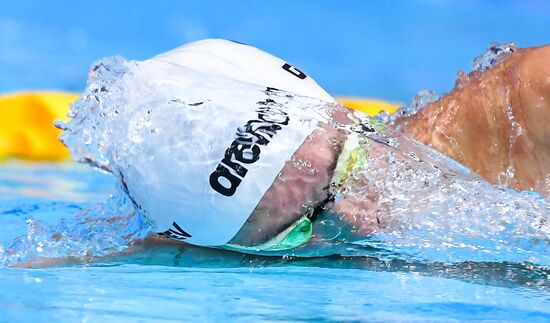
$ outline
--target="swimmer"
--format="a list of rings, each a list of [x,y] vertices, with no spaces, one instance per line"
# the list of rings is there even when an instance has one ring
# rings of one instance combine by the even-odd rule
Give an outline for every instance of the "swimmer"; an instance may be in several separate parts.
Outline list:
[[[103,61],[94,66],[87,90],[72,108],[69,124],[58,124],[65,132],[61,138],[76,159],[111,173],[119,178],[121,188],[132,201],[136,209],[154,222],[162,236],[198,245],[243,250],[275,251],[292,249],[312,241],[331,240],[346,230],[345,239],[359,239],[380,231],[402,231],[421,224],[448,226],[456,225],[457,214],[470,214],[489,218],[500,212],[511,217],[515,216],[513,206],[535,214],[548,214],[548,206],[537,198],[497,189],[454,161],[372,119],[338,105],[310,76],[284,61],[249,46],[221,40],[208,40],[187,45],[144,62]],[[429,115],[438,112],[432,105],[415,117],[405,128],[408,133],[431,127]],[[474,92],[477,82],[471,74],[471,81],[441,100],[469,91]],[[490,70],[476,78],[480,81],[498,78],[497,73]],[[534,99],[544,87],[536,82],[528,99]],[[319,230],[329,221],[338,233]],[[512,113],[520,117],[523,104],[514,105]],[[476,148],[452,146],[457,153]],[[468,157],[458,161],[467,163],[481,157]],[[490,208],[499,203],[511,203],[496,210]],[[476,116],[467,114],[465,120],[471,121]],[[491,193],[491,197],[481,196],[480,192]],[[501,87],[487,81],[498,91]],[[483,132],[487,137],[497,133]],[[502,124],[510,119],[497,119]]]

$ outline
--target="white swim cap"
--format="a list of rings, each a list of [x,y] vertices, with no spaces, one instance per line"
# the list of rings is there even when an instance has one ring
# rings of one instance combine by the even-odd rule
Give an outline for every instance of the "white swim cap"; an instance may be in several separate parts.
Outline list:
[[[181,66],[185,66],[201,73],[215,77],[225,77],[242,82],[275,88],[303,96],[318,98],[330,102],[335,100],[311,78],[299,69],[281,59],[254,47],[222,39],[208,39],[187,44],[163,54],[156,56],[152,60],[172,63]]]
[[[192,244],[207,246],[223,245],[231,240],[244,224],[284,166],[298,148],[317,126],[320,116],[308,118],[304,109],[335,101],[313,79],[284,61],[250,46],[223,40],[204,40],[184,46],[142,62],[123,62],[125,73],[116,74],[117,66],[107,66],[110,62],[100,63],[102,73],[111,73],[110,78],[98,75],[90,81],[87,91],[73,107],[74,118],[65,129],[77,138],[77,129],[86,129],[86,123],[102,133],[84,143],[95,145],[107,161],[105,167],[118,176],[131,199],[149,217],[154,221],[159,231],[172,238],[184,240]],[[72,148],[73,157],[82,160],[81,150]],[[78,111],[79,106],[89,114]]]

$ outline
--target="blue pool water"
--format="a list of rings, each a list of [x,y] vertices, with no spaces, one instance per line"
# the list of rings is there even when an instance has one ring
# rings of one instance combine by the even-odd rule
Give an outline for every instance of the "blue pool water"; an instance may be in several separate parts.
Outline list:
[[[0,92],[28,89],[60,89],[80,92],[84,88],[89,65],[98,58],[120,54],[130,59],[145,59],[192,41],[207,38],[231,39],[257,47],[284,59],[311,75],[332,95],[347,95],[376,97],[405,103],[422,88],[432,89],[439,93],[446,92],[454,85],[457,69],[468,70],[472,58],[484,50],[490,42],[514,42],[522,47],[544,45],[550,38],[550,2],[542,0],[515,0],[484,1],[444,0],[376,1],[348,0],[344,2],[323,0],[307,1],[280,0],[275,3],[249,0],[233,1],[206,0],[196,1],[165,0],[161,5],[154,1],[119,1],[99,0],[83,2],[19,0],[3,1],[0,13],[0,77]]]
[[[478,262],[468,261],[455,263],[409,262],[398,258],[381,260],[374,257],[343,257],[335,256],[320,258],[264,257],[190,247],[180,244],[158,245],[151,242],[135,246],[133,250],[83,262],[65,260],[57,262],[50,268],[34,269],[0,267],[0,321],[15,321],[59,320],[68,321],[132,321],[151,320],[160,321],[205,320],[210,321],[305,320],[328,321],[456,321],[481,320],[522,321],[550,321],[550,270],[546,267],[525,262]],[[28,234],[27,219],[31,217],[46,222],[53,217],[57,222],[63,218],[70,219],[82,208],[102,200],[114,190],[111,177],[71,163],[61,165],[13,163],[0,165],[0,223],[3,229],[0,238],[1,246],[12,242],[19,236]]]
[[[174,244],[168,245],[140,244],[119,253],[126,241],[87,231],[75,215],[114,193],[114,181],[111,177],[71,163],[58,165],[9,162],[0,167],[0,322],[23,321],[177,321],[190,320],[213,321],[442,321],[550,321],[550,272],[546,244],[539,244],[538,261],[531,262],[516,254],[491,260],[491,254],[468,252],[452,263],[381,256],[375,253],[359,257],[262,257]],[[58,0],[46,2],[25,0],[3,3],[0,20],[0,93],[29,89],[83,90],[90,63],[99,58],[120,53],[131,59],[143,59],[191,41],[209,37],[227,38],[254,45],[284,58],[313,75],[331,94],[379,97],[406,103],[421,87],[444,93],[452,87],[457,69],[469,70],[471,59],[483,51],[491,41],[514,41],[520,46],[539,46],[549,41],[550,4],[541,0],[518,1],[413,1],[393,3],[385,1],[315,1],[280,1],[275,5],[257,1],[224,2],[218,1],[167,1],[162,3],[99,0],[85,4]],[[7,267],[44,254],[61,257],[41,269]],[[57,231],[70,232],[77,243],[42,245],[40,238]],[[116,252],[102,257],[85,257],[88,251]],[[108,222],[101,222],[93,228],[106,234]],[[77,253],[85,260],[76,261],[62,256]],[[534,245],[525,245],[528,254]],[[434,250],[439,256],[446,251]]]

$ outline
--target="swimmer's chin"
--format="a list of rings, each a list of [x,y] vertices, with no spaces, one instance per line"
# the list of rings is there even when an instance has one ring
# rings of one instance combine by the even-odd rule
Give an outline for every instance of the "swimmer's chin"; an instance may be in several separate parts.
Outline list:
[[[294,223],[304,216],[304,214],[300,212],[294,212],[291,214],[285,214],[285,216],[281,216],[280,214],[275,214],[271,216],[251,216],[239,231],[228,243],[238,245],[250,247],[255,245],[264,243],[274,238]],[[255,213],[259,213],[257,209]]]

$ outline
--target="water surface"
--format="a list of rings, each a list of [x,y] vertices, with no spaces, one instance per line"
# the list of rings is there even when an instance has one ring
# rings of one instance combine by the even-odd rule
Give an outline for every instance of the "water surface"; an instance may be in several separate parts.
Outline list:
[[[135,246],[132,251],[85,261],[66,261],[44,269],[0,268],[0,316],[8,321],[19,320],[28,321],[50,319],[66,321],[135,321],[142,320],[179,321],[187,319],[214,321],[300,320],[341,321],[457,321],[480,320],[522,321],[548,321],[550,317],[550,270],[546,267],[521,261],[497,262],[464,261],[453,263],[431,261],[413,262],[400,259],[380,259],[374,256],[350,257],[331,256],[322,258],[264,257],[191,247],[180,244],[158,245],[150,243]],[[11,163],[0,166],[0,220],[4,229],[0,236],[2,243],[13,240],[15,234],[25,232],[27,218],[72,218],[76,211],[102,200],[112,191],[113,183],[110,177],[73,164],[55,165],[34,165]],[[53,188],[43,179],[46,175],[63,183]]]

